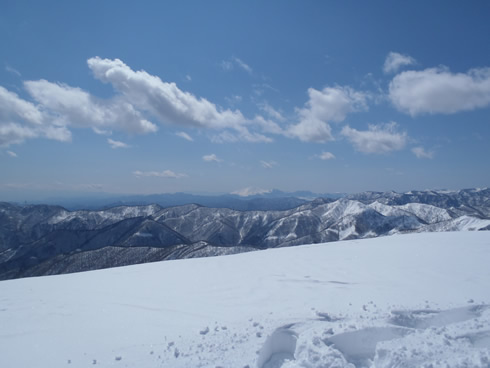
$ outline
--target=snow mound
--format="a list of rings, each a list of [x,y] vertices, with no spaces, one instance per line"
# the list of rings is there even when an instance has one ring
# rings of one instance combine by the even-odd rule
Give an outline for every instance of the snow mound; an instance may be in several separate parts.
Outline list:
[[[487,367],[490,362],[490,320],[489,305],[482,304],[445,310],[395,310],[391,312],[392,318],[386,319],[381,315],[363,321],[353,316],[344,318],[342,323],[327,323],[323,327],[305,321],[298,331],[298,347],[292,357],[273,367],[292,368],[306,367],[313,368],[332,367],[357,368],[402,367],[406,368],[427,367]],[[333,331],[345,329],[345,332],[333,333]]]

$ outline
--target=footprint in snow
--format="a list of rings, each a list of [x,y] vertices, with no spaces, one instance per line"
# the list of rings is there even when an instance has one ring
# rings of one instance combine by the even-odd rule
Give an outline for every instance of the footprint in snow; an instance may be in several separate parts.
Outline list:
[[[286,360],[294,360],[294,356],[298,334],[292,329],[293,325],[286,325],[276,329],[266,340],[259,352],[257,363],[257,368],[280,368]]]
[[[427,309],[402,311],[396,310],[391,312],[392,318],[388,321],[393,325],[410,328],[419,329],[425,329],[431,327],[442,327],[450,324],[462,322],[481,316],[484,310],[488,308],[488,305],[472,305],[466,307],[456,308],[442,311]]]
[[[319,317],[318,320],[329,322],[335,322],[341,320],[342,320],[342,318],[336,317],[324,312],[316,312],[316,315]]]
[[[470,333],[463,335],[457,336],[457,339],[467,339],[471,343],[473,347],[478,348],[490,349],[490,330],[485,330],[487,331],[483,331],[474,333]]]
[[[408,329],[400,327],[371,327],[364,329],[342,333],[329,337],[324,340],[325,344],[334,348],[341,352],[347,362],[351,363],[356,367],[361,367],[368,366],[370,361],[374,358],[376,351],[376,347],[379,342],[391,340],[403,337],[412,332]]]

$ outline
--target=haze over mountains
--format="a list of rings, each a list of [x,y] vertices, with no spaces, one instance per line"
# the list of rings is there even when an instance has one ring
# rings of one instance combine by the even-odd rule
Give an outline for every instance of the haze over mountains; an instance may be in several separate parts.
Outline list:
[[[232,193],[220,194],[208,194],[186,193],[181,192],[144,195],[117,195],[105,193],[89,194],[73,196],[52,196],[39,200],[29,200],[24,204],[55,204],[70,210],[90,210],[126,206],[157,204],[163,207],[177,206],[187,204],[199,204],[206,207],[227,208],[238,210],[283,210],[293,208],[319,197],[337,199],[347,195],[343,193],[315,193],[308,191],[285,192],[275,189],[267,191],[249,187]],[[16,202],[24,202],[19,195]]]
[[[490,230],[490,188],[453,191],[414,191],[405,193],[387,192],[366,192],[337,199],[319,198],[288,210],[240,211],[227,208],[213,208],[192,204],[165,208],[156,204],[140,206],[121,206],[108,209],[71,211],[59,206],[49,205],[34,205],[22,206],[6,203],[0,203],[0,278],[4,279],[82,271],[161,260],[189,258],[236,253],[260,249],[361,238],[368,238],[399,233],[470,230]],[[294,202],[294,198],[278,198],[271,206]],[[263,207],[271,203],[264,200]]]

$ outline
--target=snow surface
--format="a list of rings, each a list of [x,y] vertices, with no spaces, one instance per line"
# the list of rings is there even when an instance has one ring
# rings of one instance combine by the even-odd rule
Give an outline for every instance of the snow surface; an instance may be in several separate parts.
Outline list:
[[[74,274],[0,281],[0,367],[42,368],[99,366],[104,367],[233,367],[244,368],[407,367],[490,367],[490,232],[429,233],[404,235],[275,249],[229,256],[161,262]]]
[[[129,218],[143,216],[150,216],[155,214],[159,211],[161,211],[161,207],[153,204],[152,205],[138,206],[126,206],[114,207],[106,210],[94,211],[80,210],[82,211],[71,211],[63,210],[58,214],[49,219],[48,224],[57,224],[63,222],[67,222],[76,219],[82,219],[86,222],[103,223],[107,225]]]

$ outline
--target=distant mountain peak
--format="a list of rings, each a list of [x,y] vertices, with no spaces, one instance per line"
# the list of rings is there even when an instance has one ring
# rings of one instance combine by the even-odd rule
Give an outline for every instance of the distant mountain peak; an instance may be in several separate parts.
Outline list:
[[[241,189],[231,192],[231,194],[237,195],[241,197],[247,197],[251,196],[264,194],[273,192],[269,189],[264,189],[253,187],[247,187],[242,189]]]

